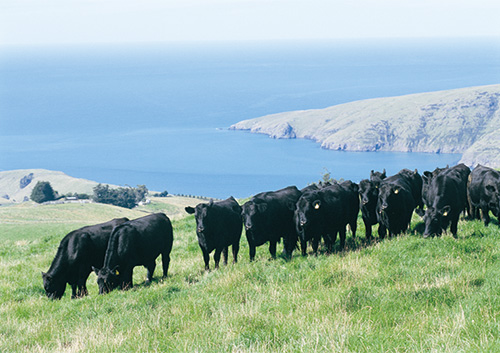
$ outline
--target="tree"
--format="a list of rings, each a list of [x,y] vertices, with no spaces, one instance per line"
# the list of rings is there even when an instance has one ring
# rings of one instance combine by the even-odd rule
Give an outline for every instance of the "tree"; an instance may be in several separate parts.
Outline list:
[[[51,201],[56,199],[56,193],[53,189],[49,182],[43,181],[39,181],[35,186],[33,189],[30,197],[34,202],[41,203],[48,201]]]

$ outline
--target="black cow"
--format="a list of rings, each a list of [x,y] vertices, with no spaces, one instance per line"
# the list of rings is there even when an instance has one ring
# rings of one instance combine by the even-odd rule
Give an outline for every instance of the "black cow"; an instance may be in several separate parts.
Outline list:
[[[340,236],[340,245],[342,249],[345,247],[346,229],[346,225],[349,224],[354,237],[356,232],[357,224],[357,216],[359,212],[359,205],[358,186],[350,181],[347,181],[340,184],[335,184],[318,190],[314,190],[303,194],[299,199],[297,203],[294,218],[301,245],[302,255],[306,255],[307,242],[312,241],[313,252],[317,254],[318,246],[322,236],[328,252],[331,252],[339,232]]]
[[[467,182],[470,170],[467,166],[461,164],[454,167],[445,169],[437,173],[437,175],[433,176],[427,190],[428,206],[424,217],[425,225],[424,237],[435,235],[440,235],[449,225],[452,235],[457,238],[457,226],[459,218],[461,212],[466,210],[467,206]]]
[[[421,195],[422,183],[422,179],[417,171],[413,172],[407,169],[403,169],[395,175],[387,178],[382,181],[379,186],[379,194],[377,202],[377,216],[379,224],[379,234],[383,239],[387,230],[389,230],[389,235],[393,235],[398,234],[407,230],[410,224],[414,208],[421,207],[423,210],[423,204]]]
[[[232,197],[214,203],[212,199],[208,204],[204,203],[198,204],[195,208],[191,207],[184,208],[188,214],[195,214],[197,229],[197,234],[199,245],[202,251],[205,264],[205,269],[209,271],[209,255],[214,249],[215,268],[218,268],[222,251],[224,255],[224,264],[227,264],[228,252],[228,247],[232,245],[233,260],[236,264],[239,249],[239,245],[242,229],[242,222],[241,217],[242,209],[236,200]]]
[[[378,189],[381,181],[386,178],[386,173],[385,168],[383,172],[375,172],[372,170],[370,174],[370,180],[366,179],[361,180],[359,187],[359,192],[361,204],[361,209],[362,217],[365,227],[365,234],[366,238],[371,239],[372,237],[372,226],[378,223],[376,208],[378,196]]]
[[[42,272],[43,284],[47,296],[52,299],[60,299],[63,295],[65,291],[67,282],[72,288],[72,298],[82,297],[88,294],[86,283],[89,275],[92,271],[92,266],[102,267],[109,238],[113,228],[127,221],[127,218],[118,218],[105,223],[84,227],[73,231],[68,234],[61,240],[55,257],[47,273]]]
[[[124,223],[114,229],[110,237],[104,260],[104,265],[101,269],[93,268],[97,275],[97,281],[100,294],[107,293],[119,286],[123,289],[127,289],[133,286],[132,278],[133,274],[133,267],[141,265],[147,268],[147,283],[151,282],[156,265],[155,259],[162,254],[163,276],[167,276],[173,240],[173,235],[172,226],[169,218],[164,213],[156,213],[133,220]]]
[[[253,261],[256,251],[256,247],[264,244],[269,240],[269,250],[273,259],[276,255],[276,245],[283,236],[284,244],[284,256],[291,257],[293,251],[297,244],[297,233],[296,235],[293,219],[295,205],[302,193],[294,186],[291,186],[280,190],[260,193],[254,196],[242,206],[243,223],[245,227],[250,253],[250,260]]]
[[[422,199],[425,206],[430,207],[431,203],[429,199],[429,192],[431,183],[433,178],[439,174],[442,171],[449,169],[449,165],[448,167],[442,168],[437,167],[434,171],[430,172],[431,171],[424,171],[422,175],[423,184],[422,187]]]
[[[478,165],[470,174],[468,185],[468,199],[470,207],[470,211],[473,218],[479,219],[479,210],[481,210],[483,222],[487,226],[490,221],[489,210],[500,220],[500,172],[486,166]]]

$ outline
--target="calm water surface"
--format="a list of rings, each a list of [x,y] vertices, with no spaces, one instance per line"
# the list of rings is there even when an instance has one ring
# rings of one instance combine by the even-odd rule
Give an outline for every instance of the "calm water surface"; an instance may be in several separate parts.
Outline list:
[[[498,40],[458,40],[367,41],[187,44],[169,44],[114,46],[3,48],[0,52],[0,170],[43,168],[63,171],[73,176],[122,185],[146,184],[149,189],[174,193],[211,196],[223,198],[231,195],[241,197],[294,184],[300,187],[320,179],[326,167],[334,178],[359,180],[368,176],[370,170],[386,168],[390,175],[403,168],[425,170],[456,163],[460,155],[431,154],[335,152],[323,150],[314,142],[301,140],[272,140],[265,136],[226,130],[230,125],[241,120],[284,111],[321,108],[354,100],[500,83],[500,46]]]

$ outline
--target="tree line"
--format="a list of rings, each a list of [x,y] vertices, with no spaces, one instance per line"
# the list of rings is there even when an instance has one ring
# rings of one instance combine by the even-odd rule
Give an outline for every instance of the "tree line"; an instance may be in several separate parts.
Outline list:
[[[72,196],[81,199],[91,199],[95,202],[108,204],[131,209],[138,205],[141,201],[145,200],[148,190],[145,185],[139,185],[135,188],[131,187],[125,187],[111,188],[107,185],[99,184],[93,188],[93,194],[92,196],[85,194],[72,193],[65,195],[59,195],[58,192],[53,189],[49,181],[39,181],[34,187],[30,196],[31,200],[35,202],[40,203],[57,200],[66,197]]]

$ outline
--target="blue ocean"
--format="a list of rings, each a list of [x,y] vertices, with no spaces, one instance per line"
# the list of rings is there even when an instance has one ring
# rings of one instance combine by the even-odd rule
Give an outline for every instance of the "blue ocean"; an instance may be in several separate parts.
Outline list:
[[[304,140],[274,140],[264,136],[226,129],[232,124],[242,120],[285,111],[321,108],[357,100],[500,83],[500,42],[498,38],[479,39],[298,41],[278,42],[162,43],[127,45],[102,45],[38,47],[0,47],[0,170],[40,168],[62,171],[72,176],[121,185],[145,184],[148,189],[176,194],[201,195],[222,198],[230,196],[245,197],[266,190],[273,190],[290,185],[301,187],[320,179],[326,170],[334,177],[358,181],[369,176],[370,170],[386,169],[390,175],[404,168],[426,170],[457,163],[461,155],[451,154],[336,152],[321,149],[317,143]]]

